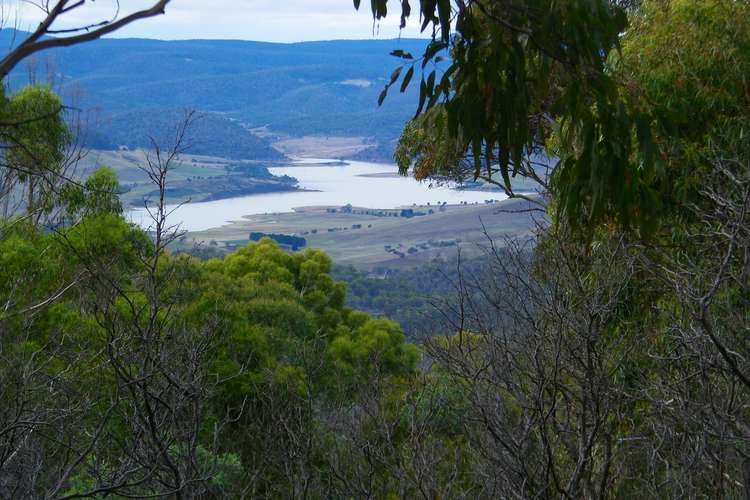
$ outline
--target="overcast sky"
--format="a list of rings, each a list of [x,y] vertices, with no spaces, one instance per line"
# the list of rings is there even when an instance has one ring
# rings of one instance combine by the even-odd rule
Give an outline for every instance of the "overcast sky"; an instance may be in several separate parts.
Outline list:
[[[373,28],[369,1],[363,0],[360,12],[354,10],[352,0],[173,0],[168,6],[166,15],[136,23],[116,34],[116,36],[141,37],[165,39],[209,38],[216,39],[235,39],[286,42],[313,40],[390,38],[419,36],[417,15],[411,19],[407,28],[400,32],[398,28],[399,20],[398,14],[399,2],[394,0],[389,1],[390,15]],[[116,0],[88,0],[86,5],[68,14],[66,26],[110,18],[116,11]],[[21,29],[32,29],[42,13],[24,4],[22,0],[15,2],[0,0],[6,18],[13,6]],[[126,13],[149,4],[149,0],[121,0],[121,13]]]

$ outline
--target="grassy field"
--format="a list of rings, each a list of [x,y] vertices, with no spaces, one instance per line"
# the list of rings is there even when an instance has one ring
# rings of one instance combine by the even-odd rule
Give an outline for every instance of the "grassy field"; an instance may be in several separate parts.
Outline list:
[[[354,266],[362,270],[373,270],[377,268],[412,268],[432,259],[454,256],[458,248],[468,257],[478,254],[488,244],[487,235],[500,243],[505,237],[524,237],[530,235],[537,219],[541,219],[541,213],[518,211],[529,208],[529,204],[518,199],[489,205],[460,205],[446,206],[444,212],[432,207],[414,207],[426,212],[431,208],[435,210],[433,214],[412,218],[365,215],[358,213],[330,212],[328,207],[308,207],[293,213],[248,216],[243,220],[222,227],[200,232],[188,233],[180,244],[183,250],[196,245],[209,245],[228,249],[247,243],[250,232],[258,232],[296,235],[306,238],[309,247],[322,249],[329,253],[337,264]]]

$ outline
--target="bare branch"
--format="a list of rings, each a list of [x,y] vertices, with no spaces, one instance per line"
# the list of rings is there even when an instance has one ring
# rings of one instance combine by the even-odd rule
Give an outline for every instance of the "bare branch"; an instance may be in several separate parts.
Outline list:
[[[123,17],[87,26],[71,29],[58,31],[52,30],[52,25],[67,13],[76,8],[83,6],[86,0],[77,0],[73,3],[69,0],[58,0],[53,8],[49,10],[47,15],[34,32],[0,61],[0,79],[4,79],[20,62],[33,54],[43,50],[59,47],[66,47],[95,40],[120,29],[136,21],[164,14],[166,6],[172,0],[158,0],[149,8],[140,10]],[[56,38],[52,37],[45,38],[46,35],[57,33],[70,33],[84,31],[86,32],[72,36]]]

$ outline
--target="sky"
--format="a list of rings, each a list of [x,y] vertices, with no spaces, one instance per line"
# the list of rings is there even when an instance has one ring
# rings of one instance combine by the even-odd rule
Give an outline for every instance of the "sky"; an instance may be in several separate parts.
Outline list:
[[[369,1],[363,0],[359,12],[355,11],[352,0],[172,0],[165,15],[137,22],[115,34],[119,37],[137,37],[167,39],[233,39],[282,42],[341,39],[382,39],[420,36],[418,15],[411,18],[405,30],[399,30],[399,1],[389,1],[390,12],[387,18],[373,25]],[[117,0],[87,0],[84,5],[66,15],[66,22],[56,28],[66,28],[111,18],[117,11]],[[1,15],[17,24],[20,29],[32,30],[43,14],[26,0],[0,0]],[[120,0],[120,15],[151,5],[150,0]]]

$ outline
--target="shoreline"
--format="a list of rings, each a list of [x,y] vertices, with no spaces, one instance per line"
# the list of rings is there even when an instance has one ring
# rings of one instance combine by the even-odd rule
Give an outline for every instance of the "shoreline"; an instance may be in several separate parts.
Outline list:
[[[365,215],[394,217],[395,213],[405,209],[414,211],[413,217],[441,211],[447,207],[487,204],[505,197],[500,193],[461,191],[449,185],[429,186],[397,174],[395,165],[374,164],[370,162],[331,160],[323,158],[297,158],[283,167],[268,169],[276,177],[296,178],[298,182],[293,186],[272,186],[254,187],[243,192],[240,185],[234,185],[227,189],[205,190],[201,194],[179,208],[179,213],[173,217],[173,222],[182,224],[186,231],[194,232],[222,227],[235,221],[243,221],[254,215],[281,213],[317,213],[321,210],[333,212],[345,212],[345,207]],[[139,199],[136,204],[131,206],[131,219],[136,222],[144,219],[142,206]],[[174,200],[184,202],[193,194],[184,192]],[[175,208],[175,203],[169,202],[170,208]],[[205,178],[204,183],[213,183]]]
[[[291,212],[273,212],[243,216],[240,220],[227,221],[222,226],[196,231],[189,231],[179,245],[180,249],[187,250],[204,244],[224,252],[229,252],[246,245],[252,232],[293,235],[305,239],[308,248],[320,248],[339,261],[366,270],[381,266],[392,268],[412,267],[433,259],[453,255],[459,244],[466,255],[480,252],[482,243],[486,243],[485,229],[495,239],[499,240],[508,236],[527,237],[533,232],[533,214],[529,212],[530,202],[516,199],[492,203],[453,204],[440,207],[424,205],[411,206],[407,208],[426,212],[420,216],[403,216],[398,209],[375,209],[360,207],[352,207],[342,211],[340,206],[325,205],[297,207]]]

